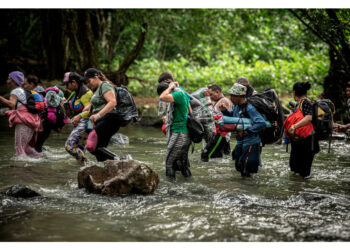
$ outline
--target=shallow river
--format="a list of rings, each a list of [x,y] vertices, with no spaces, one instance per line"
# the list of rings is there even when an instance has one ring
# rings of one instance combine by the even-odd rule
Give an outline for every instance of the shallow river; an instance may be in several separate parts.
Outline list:
[[[0,241],[350,241],[350,144],[343,141],[333,141],[331,154],[327,153],[327,143],[321,143],[321,152],[317,155],[312,168],[312,179],[305,180],[289,171],[288,163],[289,155],[283,145],[269,145],[264,147],[262,155],[263,165],[258,174],[249,179],[242,179],[239,173],[234,170],[233,163],[229,156],[204,163],[200,162],[200,145],[196,145],[194,153],[190,155],[191,169],[193,176],[191,181],[184,180],[180,174],[174,184],[166,180],[164,165],[166,146],[166,140],[159,128],[130,126],[119,131],[130,137],[130,146],[108,146],[111,150],[119,154],[131,154],[133,158],[145,162],[160,175],[160,183],[154,194],[146,196],[136,195],[125,197],[110,197],[87,193],[77,185],[77,174],[80,167],[74,159],[66,153],[63,146],[68,134],[68,129],[61,134],[53,132],[46,144],[48,150],[44,159],[37,160],[19,159],[14,157],[14,131],[8,128],[7,122],[1,117],[0,124],[0,191],[16,183],[25,185],[40,193],[42,197],[25,200],[0,196]],[[92,155],[88,154],[89,160],[95,160]],[[235,144],[232,139],[231,149]]]

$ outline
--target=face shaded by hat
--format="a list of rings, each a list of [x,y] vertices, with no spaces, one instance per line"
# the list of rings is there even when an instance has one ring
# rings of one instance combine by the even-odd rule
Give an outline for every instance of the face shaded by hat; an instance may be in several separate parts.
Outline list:
[[[61,85],[67,85],[68,83],[73,81],[74,79],[78,84],[82,81],[83,77],[77,73],[75,72],[66,72],[64,75],[63,81],[62,81]]]
[[[96,69],[94,68],[90,68],[88,69],[84,72],[84,76],[82,80],[85,81],[90,78],[92,78],[96,76],[101,77],[102,77],[100,72]]]
[[[24,83],[24,76],[22,72],[18,71],[14,71],[10,73],[9,76],[18,86],[22,86]]]
[[[247,89],[244,85],[237,83],[236,83],[228,90],[228,94],[236,96],[245,96],[247,91]]]

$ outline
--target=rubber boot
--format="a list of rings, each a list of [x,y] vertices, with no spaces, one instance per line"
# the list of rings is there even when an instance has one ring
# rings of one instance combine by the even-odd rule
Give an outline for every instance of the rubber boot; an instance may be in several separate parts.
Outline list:
[[[186,164],[180,164],[182,163],[178,161],[177,164],[180,168],[181,174],[186,178],[188,178],[192,176],[190,169],[189,170],[190,164],[188,160],[187,160]]]
[[[203,151],[202,149],[201,157],[201,161],[204,162],[208,162],[209,160],[208,153],[206,149],[204,149]]]
[[[166,168],[166,177],[170,180],[174,180],[176,179],[176,175],[175,175],[176,173],[174,169],[172,168]]]

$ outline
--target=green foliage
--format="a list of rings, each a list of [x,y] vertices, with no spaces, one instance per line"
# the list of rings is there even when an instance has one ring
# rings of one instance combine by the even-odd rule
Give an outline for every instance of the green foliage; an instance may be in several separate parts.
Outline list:
[[[277,59],[270,63],[259,60],[254,60],[251,64],[247,64],[232,52],[226,52],[213,58],[208,60],[208,65],[202,66],[197,62],[191,61],[182,57],[171,61],[159,61],[155,59],[146,59],[136,62],[129,71],[129,76],[137,76],[146,81],[147,83],[142,85],[141,83],[135,80],[131,80],[129,84],[130,91],[136,95],[141,96],[156,96],[157,79],[160,74],[166,71],[171,72],[176,80],[190,93],[201,87],[211,84],[218,84],[222,86],[224,93],[229,89],[238,77],[244,76],[248,78],[252,85],[257,91],[261,91],[267,88],[275,88],[279,94],[290,93],[294,83],[298,81],[308,81],[312,83],[312,88],[308,95],[317,96],[322,93],[322,82],[327,73],[329,64],[327,55],[321,53],[317,54],[306,54],[298,52],[289,49],[290,60],[281,59]]]

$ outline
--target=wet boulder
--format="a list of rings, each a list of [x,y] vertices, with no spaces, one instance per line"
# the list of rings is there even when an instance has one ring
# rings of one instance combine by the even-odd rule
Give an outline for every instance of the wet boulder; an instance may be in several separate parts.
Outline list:
[[[161,125],[163,124],[162,117],[158,116],[158,106],[152,105],[144,105],[140,108],[139,113],[141,114],[141,118],[139,122],[140,125],[145,126],[154,126]]]
[[[129,138],[127,136],[120,133],[116,133],[116,134],[112,136],[109,143],[115,145],[128,145],[129,143]]]
[[[4,192],[5,195],[17,198],[30,198],[34,197],[41,196],[40,194],[26,187],[19,184],[16,184],[6,190]]]
[[[136,160],[122,160],[118,161],[112,160],[107,160],[102,168],[101,167],[94,165],[82,168],[81,169],[78,174],[78,188],[85,188],[88,192],[106,195],[117,195],[140,194],[150,194],[157,188],[159,181],[159,175],[155,172],[144,163]]]

